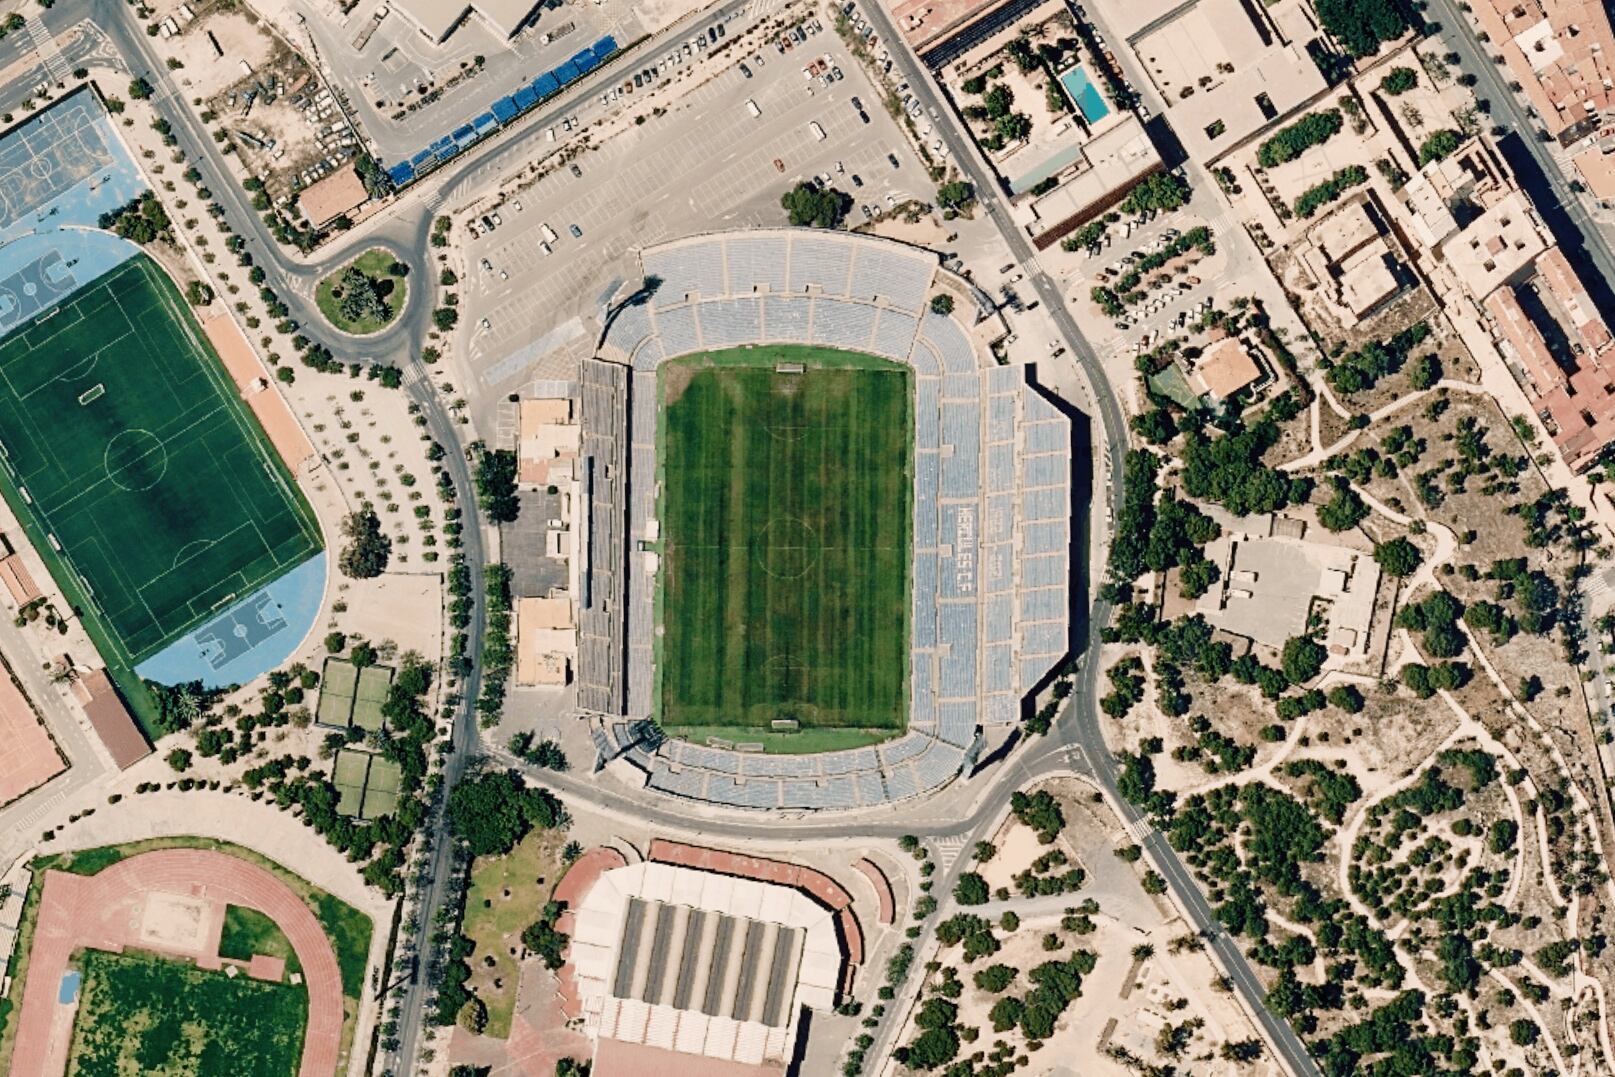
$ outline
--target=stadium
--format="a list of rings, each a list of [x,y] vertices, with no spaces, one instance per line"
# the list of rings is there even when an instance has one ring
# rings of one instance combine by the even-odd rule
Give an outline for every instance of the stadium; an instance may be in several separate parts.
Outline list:
[[[1027,697],[1052,675],[1071,650],[1072,422],[1024,365],[1000,365],[991,353],[991,304],[922,249],[870,236],[793,228],[703,234],[646,249],[608,309],[596,356],[583,364],[581,398],[583,485],[587,506],[579,619],[578,703],[592,721],[600,766],[622,761],[662,794],[728,807],[814,811],[872,808],[935,791],[975,766],[988,727],[1013,727]]]

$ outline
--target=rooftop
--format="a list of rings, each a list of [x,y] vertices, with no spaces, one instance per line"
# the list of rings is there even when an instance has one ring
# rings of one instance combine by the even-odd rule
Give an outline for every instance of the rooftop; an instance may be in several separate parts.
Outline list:
[[[1602,113],[1615,98],[1615,39],[1608,14],[1601,0],[1475,0],[1473,12],[1551,134],[1576,133],[1587,124],[1596,127]]]
[[[126,769],[152,752],[151,748],[104,669],[99,669],[76,680],[73,686],[73,693],[83,707],[87,718],[119,769]]]
[[[1130,41],[1169,108],[1174,127],[1190,156],[1203,161],[1213,160],[1328,88],[1326,81],[1306,53],[1304,43],[1284,39],[1278,25],[1241,0],[1189,0],[1142,27]]]
[[[356,168],[350,163],[305,188],[298,196],[299,206],[304,216],[316,227],[323,226],[336,218],[357,208],[369,199],[369,194]]]
[[[1441,254],[1461,283],[1475,299],[1482,300],[1501,285],[1515,281],[1548,249],[1549,239],[1524,192],[1516,189],[1481,214],[1462,231],[1441,245]]]
[[[1332,654],[1353,659],[1366,654],[1380,570],[1370,554],[1330,542],[1308,540],[1297,535],[1299,522],[1265,515],[1236,520],[1223,514],[1224,534],[1206,545],[1206,556],[1221,569],[1221,578],[1196,607],[1211,625],[1270,647],[1281,647],[1287,639],[1307,631],[1312,613],[1321,612],[1326,624],[1326,642]]]
[[[1207,393],[1220,400],[1224,400],[1259,380],[1262,371],[1238,337],[1225,337],[1205,349],[1195,373]]]

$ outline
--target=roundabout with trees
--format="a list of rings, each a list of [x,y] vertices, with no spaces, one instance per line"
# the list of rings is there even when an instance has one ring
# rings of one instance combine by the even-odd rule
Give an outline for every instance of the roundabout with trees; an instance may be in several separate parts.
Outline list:
[[[409,268],[384,249],[373,247],[319,282],[316,291],[316,302],[323,317],[335,328],[354,335],[369,335],[377,332],[396,321],[406,305],[408,292],[406,279]]]

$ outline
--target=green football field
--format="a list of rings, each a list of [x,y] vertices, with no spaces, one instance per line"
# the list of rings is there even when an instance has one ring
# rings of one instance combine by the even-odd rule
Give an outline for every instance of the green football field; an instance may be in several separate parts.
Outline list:
[[[143,254],[119,266],[0,341],[0,484],[65,591],[82,608],[110,666],[123,673],[231,601],[284,573],[322,546],[315,517],[239,395],[172,281]]]
[[[136,1073],[153,1077],[187,1077],[210,1074],[251,1074],[266,1077],[295,1077],[299,1068],[308,1007],[305,988],[255,980],[245,976],[232,977],[152,954],[135,952],[117,954],[88,949],[81,956],[83,980],[80,1008],[73,1025],[68,1071],[74,1077],[118,1077]]]
[[[660,722],[667,732],[741,726],[756,740],[773,720],[791,719],[805,729],[898,732],[905,726],[907,706],[913,419],[911,375],[906,368],[862,355],[820,349],[775,347],[713,353],[667,363],[660,368],[662,496]],[[802,373],[776,373],[777,363],[804,365]]]

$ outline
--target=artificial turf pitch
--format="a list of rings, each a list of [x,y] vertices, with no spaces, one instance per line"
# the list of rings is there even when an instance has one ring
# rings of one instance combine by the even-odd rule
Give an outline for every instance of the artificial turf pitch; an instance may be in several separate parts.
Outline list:
[[[815,349],[773,347],[697,356],[660,367],[662,504],[660,724],[675,736],[681,727],[768,727],[774,720],[796,720],[803,729],[902,730],[907,712],[913,425],[912,382],[908,369],[865,356]],[[776,364],[802,363],[802,373],[776,373]]]
[[[143,254],[123,263],[0,341],[0,485],[70,599],[86,611],[109,664],[126,672],[220,608],[277,577],[320,548],[319,530],[311,510],[236,391],[172,281]]]

